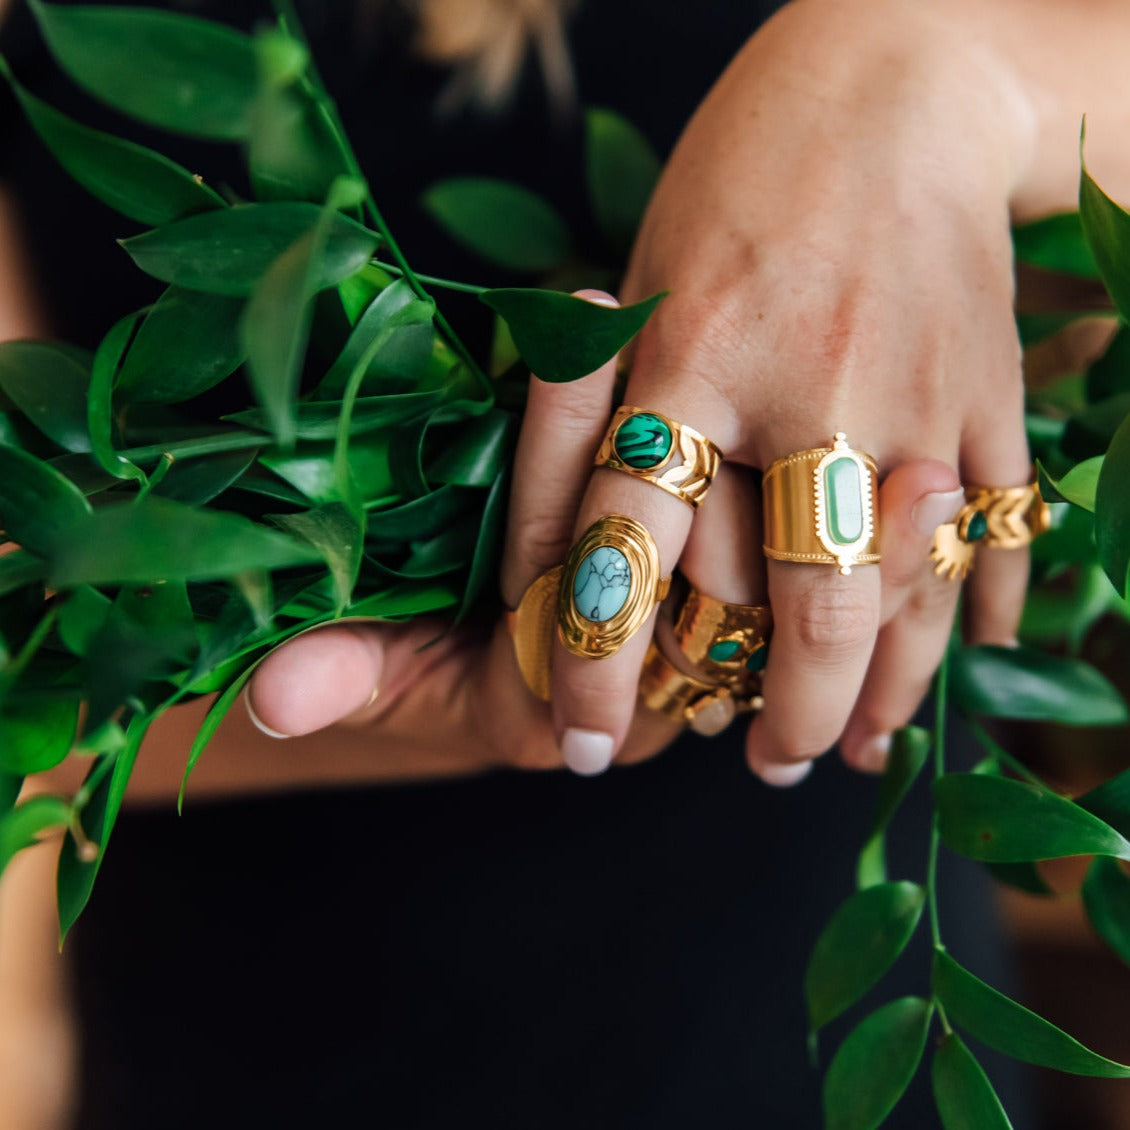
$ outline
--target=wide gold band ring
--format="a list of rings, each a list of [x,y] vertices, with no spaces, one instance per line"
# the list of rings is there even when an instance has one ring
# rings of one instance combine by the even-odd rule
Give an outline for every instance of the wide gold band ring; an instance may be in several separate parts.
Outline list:
[[[696,732],[706,736],[718,735],[739,714],[760,709],[763,703],[759,690],[747,689],[702,680],[681,670],[670,661],[653,641],[650,647],[641,672],[639,687],[640,702],[646,707],[681,725],[688,725]]]
[[[1050,524],[1050,511],[1040,494],[1037,481],[1019,487],[968,487],[965,492],[966,502],[953,521],[939,526],[935,532],[930,554],[936,573],[951,580],[965,578],[973,567],[976,546],[994,549],[1018,549],[1027,547],[1033,539],[1047,530]]]
[[[804,563],[829,563],[837,565],[842,574],[849,575],[855,565],[876,564],[880,561],[877,503],[877,466],[872,456],[849,447],[844,433],[836,432],[832,447],[798,451],[775,461],[764,471],[763,489],[766,556],[779,560]]]
[[[764,668],[773,616],[768,605],[747,605],[725,602],[704,593],[688,583],[687,591],[673,625],[674,638],[680,650],[691,666],[706,679],[731,684],[743,683]]]
[[[520,672],[529,690],[542,701],[550,701],[551,652],[557,621],[559,593],[564,566],[556,566],[536,579],[526,590],[516,610],[508,612],[508,623]]]
[[[571,549],[562,573],[558,603],[558,634],[565,647],[574,655],[597,659],[613,656],[648,619],[656,603],[666,596],[671,578],[661,578],[658,550],[647,528],[630,516],[611,514],[596,520]]]
[[[615,411],[593,463],[630,474],[662,489],[695,509],[701,503],[720,465],[721,451],[714,443],[692,428],[657,412],[629,406],[622,406]]]

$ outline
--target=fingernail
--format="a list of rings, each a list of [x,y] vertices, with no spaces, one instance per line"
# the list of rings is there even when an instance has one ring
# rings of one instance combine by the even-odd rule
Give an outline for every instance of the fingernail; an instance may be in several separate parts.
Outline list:
[[[922,535],[933,535],[938,526],[952,521],[965,502],[965,495],[962,487],[951,491],[930,493],[921,497],[911,510],[911,522]]]
[[[812,760],[789,764],[770,764],[759,767],[756,771],[757,775],[768,785],[779,788],[790,787],[797,784],[806,778],[812,770]]]
[[[614,746],[614,741],[611,735],[598,731],[576,728],[570,728],[565,731],[561,741],[561,751],[565,765],[575,773],[584,776],[596,775],[605,771],[612,762]]]
[[[890,734],[874,735],[863,742],[856,752],[855,759],[858,768],[864,771],[878,773],[884,771],[888,761],[891,742]]]
[[[275,730],[265,725],[255,712],[251,703],[250,695],[245,693],[243,699],[246,711],[252,723],[260,732],[274,739],[285,740],[293,736]]]

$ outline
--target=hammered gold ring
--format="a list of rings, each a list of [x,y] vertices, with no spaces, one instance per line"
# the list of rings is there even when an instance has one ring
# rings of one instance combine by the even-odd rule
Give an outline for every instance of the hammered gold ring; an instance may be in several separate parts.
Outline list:
[[[939,526],[935,533],[930,553],[937,574],[951,580],[964,578],[973,567],[975,546],[993,549],[1017,549],[1027,547],[1033,539],[1047,530],[1050,524],[1050,509],[1040,494],[1037,481],[1022,486],[1005,488],[981,486],[966,487],[966,502],[953,521]]]
[[[681,424],[658,412],[622,405],[614,414],[593,463],[632,475],[658,487],[696,509],[705,496],[721,462],[721,451],[714,443],[691,427]]]
[[[611,514],[594,521],[569,552],[561,578],[558,602],[558,634],[565,647],[574,655],[597,659],[613,656],[649,618],[656,603],[666,597],[671,577],[661,578],[658,549],[647,528],[630,516]]]
[[[877,509],[877,466],[870,454],[850,448],[844,432],[836,432],[832,447],[801,450],[774,461],[766,470],[762,480],[765,532],[764,552],[771,558],[788,562],[836,564],[843,575],[850,574],[854,566],[879,563],[879,525]]]
[[[700,679],[681,670],[665,656],[654,640],[650,646],[640,675],[639,696],[644,707],[661,714],[677,724],[684,725],[705,736],[712,736],[723,731],[738,714],[760,709],[763,703],[760,693],[751,688],[743,689]]]
[[[516,610],[508,612],[508,624],[514,647],[516,661],[526,686],[536,697],[549,702],[552,645],[556,626],[558,600],[563,566],[556,566],[534,580],[526,590]]]
[[[726,602],[703,593],[688,582],[687,591],[673,625],[674,638],[680,650],[690,664],[706,678],[729,684],[741,684],[764,669],[773,616],[768,605],[746,605]]]

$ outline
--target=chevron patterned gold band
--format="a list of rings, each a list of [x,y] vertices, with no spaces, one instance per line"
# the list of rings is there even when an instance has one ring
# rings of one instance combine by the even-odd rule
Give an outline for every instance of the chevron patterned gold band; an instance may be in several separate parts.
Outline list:
[[[721,462],[721,451],[715,444],[693,428],[679,423],[657,412],[622,405],[614,413],[603,441],[594,459],[594,465],[607,467],[632,475],[658,487],[696,509],[705,496]]]

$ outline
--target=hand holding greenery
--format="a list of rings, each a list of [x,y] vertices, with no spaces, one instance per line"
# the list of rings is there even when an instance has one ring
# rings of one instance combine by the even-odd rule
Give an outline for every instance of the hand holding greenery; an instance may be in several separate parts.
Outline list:
[[[495,609],[492,589],[509,466],[527,372],[564,382],[593,371],[640,329],[658,298],[615,311],[546,290],[481,291],[500,321],[491,363],[472,357],[446,324],[431,291],[474,288],[415,275],[386,227],[290,15],[256,36],[171,13],[96,7],[58,8],[33,0],[41,30],[60,66],[95,96],[123,113],[166,130],[244,146],[251,196],[238,200],[152,150],[86,127],[44,104],[4,71],[38,134],[70,174],[105,203],[152,229],[123,242],[139,268],[168,285],[154,304],[117,322],[92,356],[64,344],[13,342],[0,348],[0,521],[12,550],[0,558],[0,867],[47,829],[68,829],[59,869],[59,913],[64,936],[87,901],[146,727],[172,705],[203,694],[218,696],[188,757],[185,779],[261,657],[306,628],[346,616],[395,621],[441,611],[455,620]],[[1130,961],[1130,885],[1118,861],[1130,859],[1130,771],[1073,801],[1057,794],[995,741],[977,719],[1001,717],[1084,725],[1125,723],[1126,708],[1106,679],[1073,655],[1100,618],[1124,619],[1130,533],[1124,478],[1130,461],[1130,373],[1125,326],[1087,374],[1033,396],[1030,435],[1057,525],[1035,548],[1036,573],[1024,638],[1049,649],[955,648],[940,673],[934,730],[898,734],[858,873],[859,891],[838,911],[815,946],[805,987],[813,1036],[878,983],[926,919],[935,958],[924,996],[892,1001],[865,1017],[832,1059],[825,1084],[828,1128],[858,1130],[883,1122],[917,1067],[936,1016],[941,1036],[932,1061],[938,1107],[946,1130],[1009,1125],[962,1033],[1024,1060],[1093,1075],[1130,1075],[976,979],[945,951],[934,871],[940,846],[984,862],[1003,880],[1045,894],[1037,860],[1094,854],[1083,896],[1093,923],[1115,950]],[[518,271],[553,271],[568,253],[567,231],[549,205],[510,185],[453,181],[430,194],[431,211],[467,244]],[[1130,317],[1130,218],[1083,173],[1079,218],[1060,216],[1017,232],[1017,255],[1039,266],[1102,278],[1122,318]],[[918,881],[889,878],[883,836],[900,800],[930,762],[936,806],[928,873]],[[623,246],[629,224],[607,170],[623,155],[627,128],[594,116],[590,151],[596,211]],[[16,803],[23,779],[71,756],[91,759],[87,782],[74,797],[39,796]],[[986,756],[973,773],[946,772],[945,705],[969,716]],[[489,220],[501,210],[531,236],[515,242]],[[1030,340],[1077,315],[1021,322]],[[643,185],[655,168],[642,153],[634,173]]]

